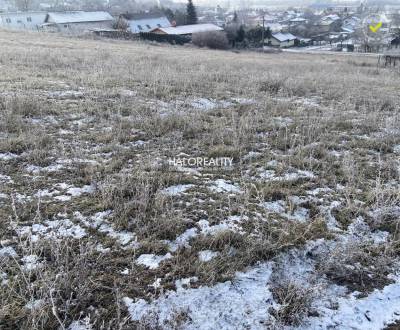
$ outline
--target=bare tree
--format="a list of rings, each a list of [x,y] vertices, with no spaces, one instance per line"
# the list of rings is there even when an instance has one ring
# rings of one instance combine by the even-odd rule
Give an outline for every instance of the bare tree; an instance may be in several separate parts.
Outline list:
[[[31,8],[32,4],[32,0],[14,0],[15,5],[18,10],[23,11],[29,11]]]

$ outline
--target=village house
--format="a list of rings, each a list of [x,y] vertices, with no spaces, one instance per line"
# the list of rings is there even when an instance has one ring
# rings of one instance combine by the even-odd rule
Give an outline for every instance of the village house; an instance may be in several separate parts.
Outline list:
[[[296,37],[290,33],[273,33],[271,37],[266,39],[265,44],[269,46],[284,48],[295,46],[295,42],[298,38]]]
[[[72,12],[52,12],[48,13],[44,21],[43,28],[48,31],[68,33],[79,33],[91,31],[99,29],[111,29],[113,24],[114,19],[109,13],[101,11],[93,12],[76,11]]]
[[[160,13],[145,13],[131,14],[128,13],[120,15],[119,19],[125,21],[128,26],[128,31],[133,33],[148,32],[157,28],[166,28],[172,26],[170,21],[166,18],[164,14]]]
[[[46,12],[11,12],[7,13],[0,13],[0,26],[4,28],[11,29],[38,30],[44,22],[47,14]]]
[[[151,31],[151,32],[156,34],[173,35],[185,35],[189,36],[195,33],[206,32],[223,31],[223,28],[213,24],[196,24],[192,25],[186,25],[182,26],[161,28],[157,28]]]

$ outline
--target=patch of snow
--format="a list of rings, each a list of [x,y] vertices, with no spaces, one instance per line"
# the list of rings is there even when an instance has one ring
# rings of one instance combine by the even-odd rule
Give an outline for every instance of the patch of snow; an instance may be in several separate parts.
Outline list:
[[[33,242],[38,241],[40,237],[48,239],[70,237],[76,239],[80,239],[86,236],[86,232],[85,229],[75,224],[71,221],[67,219],[60,220],[48,220],[40,224],[34,224],[31,226],[26,226],[15,229],[20,236],[30,236]]]
[[[62,202],[66,202],[71,200],[73,198],[70,196],[65,195],[62,195],[54,197],[55,200]]]
[[[11,153],[7,152],[9,153],[0,153],[0,160],[5,161],[7,161],[18,158],[19,156],[15,154]]]
[[[245,98],[232,98],[232,102],[233,101],[239,104],[244,105],[249,105],[254,104],[257,102],[253,99]]]
[[[250,152],[242,158],[244,159],[242,160],[250,160],[258,158],[262,156],[262,153],[260,152],[256,152],[252,151]]]
[[[400,145],[397,145],[393,147],[393,152],[397,154],[400,154]]]
[[[10,176],[0,174],[0,182],[5,183],[12,184],[13,182],[13,181]]]
[[[287,173],[281,176],[276,176],[276,174],[275,170],[266,170],[258,174],[259,178],[260,178],[267,181],[294,181],[302,179],[311,179],[315,178],[315,175],[310,171],[297,170],[293,172]]]
[[[73,321],[69,326],[67,329],[70,330],[91,330],[93,329],[91,325],[90,324],[90,320],[87,316],[85,319],[78,321]]]
[[[58,193],[58,191],[56,190],[50,191],[47,189],[43,189],[45,190],[40,190],[36,193],[35,194],[34,196],[39,198],[48,197],[52,197],[53,195]]]
[[[198,277],[194,277],[196,276],[187,278],[180,279],[175,281],[176,291],[181,291],[186,289],[189,288],[191,283],[196,282],[198,281]]]
[[[333,190],[327,187],[323,187],[325,188],[317,188],[312,190],[308,190],[306,193],[309,195],[316,196],[320,194],[324,194],[328,193],[333,192]]]
[[[200,251],[198,255],[199,255],[199,260],[203,262],[207,262],[218,256],[219,254],[220,253],[209,250],[203,250],[205,251]]]
[[[156,290],[160,288],[161,287],[161,283],[162,279],[161,278],[157,278],[150,286],[154,288]]]
[[[262,205],[267,211],[275,213],[284,213],[286,210],[286,204],[284,201],[280,200],[278,201],[268,202],[264,202]]]
[[[27,271],[31,271],[36,269],[42,265],[40,261],[39,263],[39,257],[36,255],[27,255],[29,256],[24,256],[21,260],[23,263],[23,267],[22,265],[23,270]]]
[[[306,320],[305,325],[299,329],[332,329],[345,330],[352,329],[373,330],[382,329],[400,319],[400,278],[396,283],[390,284],[381,290],[376,290],[364,298],[357,298],[354,293],[347,297],[337,298],[337,309],[331,309],[321,306],[319,313],[323,315],[316,317],[311,317]]]
[[[119,91],[119,95],[123,97],[132,97],[137,95],[137,92],[135,91],[124,89],[123,89]]]
[[[66,91],[56,91],[48,92],[47,95],[50,98],[55,99],[59,99],[63,100],[68,99],[78,99],[83,98],[84,95],[83,92],[79,91],[68,90]]]
[[[301,222],[305,222],[308,219],[309,215],[309,210],[305,208],[301,207],[296,207],[292,213],[290,213],[286,212],[287,206],[286,202],[282,200],[271,202],[266,202],[262,203],[262,206],[269,212],[278,214],[283,217],[288,219],[289,220],[293,220]]]
[[[292,119],[288,117],[273,117],[272,119],[274,124],[281,128],[287,127],[288,126],[293,123],[293,119]]]
[[[185,185],[177,185],[166,188],[161,191],[161,193],[170,196],[176,196],[181,194],[195,186],[192,184],[187,184]]]
[[[65,192],[68,194],[74,197],[78,197],[85,193],[87,194],[91,194],[95,191],[94,190],[93,186],[89,185],[87,185],[80,188],[74,187],[70,188]]]
[[[211,191],[219,193],[225,193],[223,192],[234,193],[243,193],[243,191],[236,185],[230,183],[225,180],[221,179],[218,179],[214,182],[213,182],[210,188]]]
[[[0,257],[10,257],[14,258],[17,257],[17,254],[13,247],[2,247],[4,248],[0,248]]]
[[[210,226],[209,222],[206,220],[202,220],[198,221],[198,224],[201,229],[201,233],[206,235],[209,234],[213,235],[227,230],[233,231],[242,234],[244,233],[240,224],[243,220],[247,220],[247,217],[233,216],[231,216],[226,219],[222,221],[218,224]]]
[[[134,233],[125,231],[116,231],[112,226],[106,219],[107,217],[111,215],[112,211],[105,211],[103,212],[99,212],[88,218],[84,217],[80,212],[75,212],[74,215],[77,219],[87,227],[95,229],[102,233],[106,234],[110,237],[116,240],[125,248],[137,248],[138,244],[136,240],[136,237]]]
[[[212,99],[203,98],[200,98],[193,100],[190,104],[192,107],[200,110],[212,110],[218,108],[227,108],[233,105],[233,103],[228,101],[224,101],[224,100],[219,101]]]
[[[160,263],[165,260],[168,259],[172,258],[172,254],[168,253],[166,255],[162,256],[160,256],[152,254],[143,254],[139,256],[136,260],[136,263],[147,267],[150,269],[154,269],[158,268]]]
[[[335,218],[332,214],[332,211],[336,208],[337,208],[341,205],[341,201],[332,201],[328,206],[320,205],[319,208],[321,212],[324,216],[327,224],[328,229],[333,230],[338,230],[339,228],[339,224]]]
[[[45,172],[50,173],[57,172],[63,169],[64,167],[64,166],[57,164],[53,165],[51,165],[46,167],[42,167],[33,165],[29,165],[26,167],[26,171],[33,174],[38,174],[41,172]]]
[[[268,310],[273,303],[272,295],[267,286],[272,270],[271,263],[263,263],[243,273],[237,273],[234,280],[218,284],[212,287],[203,287],[192,289],[181,289],[176,292],[170,291],[153,301],[149,303],[142,299],[135,301],[127,297],[122,299],[127,307],[132,320],[139,320],[150,313],[154,313],[162,324],[171,319],[176,311],[184,310],[188,312],[189,320],[184,326],[185,329],[220,329],[265,329],[265,322],[269,317]]]
[[[359,240],[366,241],[370,240],[375,244],[379,244],[386,243],[389,237],[389,233],[382,231],[377,231],[371,232],[370,228],[364,220],[363,217],[359,216],[348,226],[346,234],[350,237],[343,235],[343,239],[348,239],[352,241]]]
[[[125,268],[124,270],[120,272],[122,275],[129,275],[130,272],[128,268]]]
[[[25,306],[26,309],[31,310],[37,310],[43,307],[44,304],[45,306],[45,301],[41,299],[37,299],[39,300],[33,300],[28,302]]]
[[[196,237],[198,234],[198,229],[196,228],[190,228],[176,238],[175,241],[171,242],[168,241],[167,244],[169,245],[169,249],[172,253],[173,252],[177,251],[179,248],[184,247],[189,247],[189,243],[190,239]]]

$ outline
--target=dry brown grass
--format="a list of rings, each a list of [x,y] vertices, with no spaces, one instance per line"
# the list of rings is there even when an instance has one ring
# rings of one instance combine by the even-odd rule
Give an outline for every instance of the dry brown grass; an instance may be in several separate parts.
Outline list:
[[[390,254],[371,246],[339,251],[320,265],[320,273],[354,289],[373,290],[365,285],[366,278],[372,276],[375,288],[386,284],[398,244],[397,211],[375,218],[368,214],[376,209],[394,209],[398,203],[399,156],[394,147],[399,144],[399,71],[375,67],[375,59],[366,57],[289,54],[235,53],[121,41],[62,38],[54,35],[0,31],[0,154],[7,153],[0,163],[0,190],[7,198],[0,197],[0,247],[14,247],[18,256],[0,260],[0,275],[4,271],[9,281],[0,292],[0,328],[39,329],[70,325],[72,321],[88,317],[95,328],[128,328],[149,326],[147,318],[139,325],[130,323],[119,298],[126,296],[151,300],[167,289],[174,289],[174,280],[199,276],[198,286],[234,278],[235,272],[320,238],[331,239],[338,233],[329,229],[326,208],[337,200],[342,204],[331,212],[345,231],[358,216],[363,216],[372,230],[388,230],[392,238]],[[83,227],[76,212],[87,220],[98,211],[113,211],[107,220],[116,233],[134,234],[140,247],[128,249],[98,226],[84,227],[88,235],[81,239],[61,238],[52,242],[41,237],[36,244],[17,234],[17,228],[30,227],[64,217]],[[308,311],[309,297],[291,282],[275,287],[275,297],[284,306],[276,315],[285,324],[298,324]],[[202,169],[199,173],[181,171],[168,165],[168,160],[181,154],[208,157],[233,157],[233,169]],[[136,264],[135,260],[142,253],[166,254],[169,243],[190,228],[197,228],[199,235],[189,241],[191,248],[183,246],[154,270]],[[242,216],[241,234],[230,230],[211,235],[202,233],[198,220],[207,220],[211,226],[220,224],[230,216]],[[224,179],[241,187],[241,194],[211,191],[210,187],[216,179]],[[277,177],[309,170],[315,176],[273,181],[260,177],[265,170],[274,170]],[[22,268],[22,256],[39,255],[44,267],[27,274]],[[94,193],[59,200],[53,197],[66,194],[67,188],[90,185]],[[269,214],[262,203],[280,201],[287,206],[286,214]],[[164,195],[161,190],[171,186],[193,184],[188,192],[175,196]],[[194,109],[192,102],[199,98],[206,98],[219,104],[214,110]],[[208,262],[199,262],[198,252],[207,249],[219,252],[219,256]],[[46,303],[40,311],[26,310],[26,303],[41,299]],[[186,311],[176,311],[175,327],[183,325],[188,319]],[[290,217],[301,207],[309,213],[303,222]],[[38,197],[38,190],[59,191],[53,196]],[[162,279],[162,289],[155,290],[151,285],[157,277]],[[330,188],[329,192],[313,195],[309,191],[317,188]],[[359,262],[361,266],[350,271],[345,265]],[[372,266],[384,267],[385,273],[377,273]],[[98,252],[98,243],[111,251]],[[235,101],[238,97],[253,102]],[[305,199],[296,204],[294,197]],[[257,152],[254,158],[245,156]]]

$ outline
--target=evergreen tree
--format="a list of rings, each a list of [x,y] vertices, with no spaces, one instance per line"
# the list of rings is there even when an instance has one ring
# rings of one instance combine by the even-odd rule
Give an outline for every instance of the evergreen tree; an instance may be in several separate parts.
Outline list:
[[[234,23],[238,23],[238,16],[236,11],[235,10],[234,15],[232,21]]]
[[[239,29],[237,31],[236,41],[239,42],[239,43],[244,41],[246,32],[245,31],[243,25],[240,25]]]
[[[197,24],[198,22],[198,20],[195,5],[194,7],[193,2],[192,0],[188,0],[187,9],[186,24]]]

